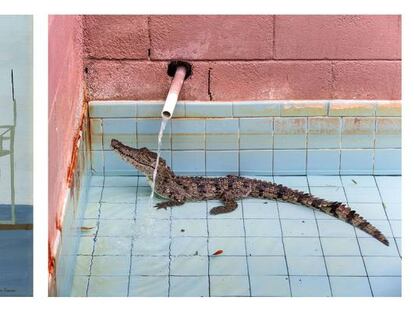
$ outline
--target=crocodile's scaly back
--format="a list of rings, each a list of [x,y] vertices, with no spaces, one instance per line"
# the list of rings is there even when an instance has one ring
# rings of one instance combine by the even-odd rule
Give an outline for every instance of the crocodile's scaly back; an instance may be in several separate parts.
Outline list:
[[[155,185],[155,192],[161,196],[169,199],[169,201],[158,203],[156,207],[163,208],[181,205],[188,201],[219,199],[224,203],[223,206],[219,206],[210,210],[210,214],[215,214],[228,213],[234,211],[238,206],[236,201],[248,197],[279,200],[303,205],[320,211],[344,221],[362,230],[388,246],[389,242],[381,232],[344,203],[325,200],[304,192],[298,191],[282,185],[265,181],[230,175],[225,177],[215,178],[194,177],[176,176],[172,170],[168,167],[164,159],[160,158]],[[145,148],[137,149],[129,147],[114,139],[110,143],[111,145],[120,155],[125,160],[141,171],[151,180],[154,172],[157,154]]]

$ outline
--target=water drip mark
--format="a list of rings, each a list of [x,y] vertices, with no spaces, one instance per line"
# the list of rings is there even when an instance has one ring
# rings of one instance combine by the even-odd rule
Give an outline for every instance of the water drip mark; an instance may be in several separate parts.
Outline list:
[[[213,99],[213,96],[211,90],[211,72],[212,68],[209,68],[208,73],[208,93],[210,101],[214,100]]]

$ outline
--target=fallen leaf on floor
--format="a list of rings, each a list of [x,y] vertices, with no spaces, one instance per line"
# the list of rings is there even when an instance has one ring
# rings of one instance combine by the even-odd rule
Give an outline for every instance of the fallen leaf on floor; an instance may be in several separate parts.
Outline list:
[[[224,251],[220,249],[221,250],[218,250],[212,254],[214,255],[212,256],[216,256],[222,254]]]

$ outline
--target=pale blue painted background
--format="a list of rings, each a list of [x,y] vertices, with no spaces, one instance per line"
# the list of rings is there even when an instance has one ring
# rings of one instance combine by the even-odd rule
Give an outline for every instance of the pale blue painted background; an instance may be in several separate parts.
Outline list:
[[[32,151],[33,147],[32,140],[32,120],[33,106],[32,69],[33,65],[32,60],[32,16],[0,16],[0,124],[6,124],[10,122],[12,115],[12,110],[10,80],[10,69],[14,68],[15,84],[15,95],[17,102],[17,124],[15,142],[15,176],[16,204],[32,204],[32,173],[33,169],[32,158]],[[2,157],[0,161],[0,204],[10,204],[9,191],[9,161],[8,157]]]

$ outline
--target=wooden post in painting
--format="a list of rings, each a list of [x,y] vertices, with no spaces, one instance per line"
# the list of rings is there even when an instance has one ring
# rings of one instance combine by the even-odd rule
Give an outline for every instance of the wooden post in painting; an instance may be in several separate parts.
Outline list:
[[[16,102],[14,94],[14,73],[12,68],[11,73],[11,87],[12,103],[13,107],[12,111],[13,115],[11,124],[8,124],[0,126],[1,131],[0,142],[0,157],[9,156],[10,170],[10,219],[0,221],[1,224],[0,229],[4,229],[4,225],[14,226],[16,223],[15,184],[14,177],[14,145],[16,122],[17,118],[16,113]],[[8,141],[8,146],[7,144],[3,145],[4,141]]]
[[[11,196],[11,221],[14,225],[16,221],[15,200],[15,195],[14,172],[14,140],[16,124],[17,116],[16,102],[15,98],[14,85],[14,73],[12,68],[11,70],[11,87],[13,107],[13,122],[10,134],[10,182],[11,192],[10,190]]]

